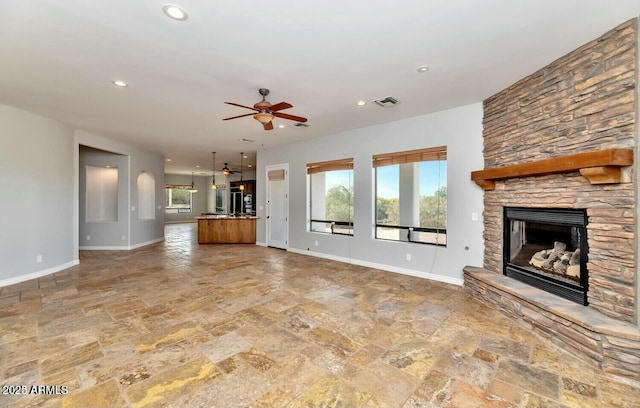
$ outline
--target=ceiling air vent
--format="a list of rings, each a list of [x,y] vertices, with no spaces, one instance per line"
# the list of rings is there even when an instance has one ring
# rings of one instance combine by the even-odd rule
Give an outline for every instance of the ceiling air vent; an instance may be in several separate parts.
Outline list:
[[[298,122],[293,125],[294,126],[300,128],[308,128],[309,126],[308,124],[300,122]]]
[[[256,141],[256,140],[244,138],[240,139],[239,140],[239,141],[248,143],[252,143]]]
[[[390,96],[385,97],[381,98],[372,101],[382,107],[389,107],[398,104],[398,100]]]

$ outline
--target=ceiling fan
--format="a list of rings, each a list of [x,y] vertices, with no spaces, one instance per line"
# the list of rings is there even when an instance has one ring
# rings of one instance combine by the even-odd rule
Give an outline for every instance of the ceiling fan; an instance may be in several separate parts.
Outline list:
[[[232,170],[228,167],[228,163],[224,163],[224,167],[221,170],[221,172],[225,175],[240,173],[240,171]]]
[[[253,115],[254,119],[258,120],[263,126],[265,130],[273,130],[273,125],[272,120],[276,117],[295,121],[303,123],[307,121],[307,118],[288,114],[280,112],[282,110],[294,107],[286,102],[281,102],[274,105],[267,101],[265,97],[269,94],[269,90],[261,87],[258,92],[262,95],[262,100],[258,102],[252,107],[247,106],[231,102],[224,102],[227,104],[245,108],[255,111],[256,113],[251,113],[230,117],[222,120],[228,120]]]

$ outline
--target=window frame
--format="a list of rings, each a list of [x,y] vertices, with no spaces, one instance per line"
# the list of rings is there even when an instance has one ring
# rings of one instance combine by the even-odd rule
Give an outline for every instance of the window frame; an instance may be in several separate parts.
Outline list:
[[[447,234],[447,228],[430,227],[384,224],[378,222],[378,168],[395,165],[399,166],[403,164],[429,162],[427,161],[447,162],[447,146],[436,147],[406,151],[372,155],[372,165],[374,172],[374,209],[373,213],[374,221],[374,230],[373,237],[377,240],[412,243],[427,245],[441,246],[446,247],[448,239]],[[397,229],[399,237],[406,230],[406,240],[380,237],[379,232],[380,228],[385,229]],[[435,242],[429,242],[412,239],[413,232],[436,233]],[[444,243],[439,243],[439,234],[445,235]],[[420,199],[419,195],[418,204]]]
[[[193,193],[189,191],[192,187],[191,185],[165,184],[165,189],[165,207],[165,214],[169,215],[174,214],[187,214],[193,212]],[[189,194],[189,207],[177,207],[171,206],[172,202],[172,191],[170,191],[175,189],[180,190],[186,190]],[[170,197],[168,204],[166,200],[166,195],[169,189]]]
[[[313,210],[313,197],[312,178],[313,174],[324,172],[338,171],[347,170],[351,172],[349,176],[350,184],[350,188],[353,189],[353,158],[346,158],[337,160],[309,163],[306,165],[307,169],[308,184],[309,188],[308,201],[308,209],[309,213],[308,222],[308,232],[336,235],[354,236],[354,224],[353,220],[354,212],[354,198],[352,191],[350,206],[350,221],[345,221],[318,219],[312,218]],[[322,231],[315,229],[314,223],[325,223],[325,228],[329,227],[329,231]],[[337,231],[336,226],[341,227],[347,227],[348,232],[341,232]]]

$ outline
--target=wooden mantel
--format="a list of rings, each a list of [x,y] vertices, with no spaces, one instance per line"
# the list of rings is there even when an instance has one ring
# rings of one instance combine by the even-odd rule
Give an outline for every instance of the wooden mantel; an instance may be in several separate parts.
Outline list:
[[[632,149],[615,148],[597,151],[568,155],[560,157],[487,169],[471,172],[471,179],[485,190],[495,190],[495,181],[514,178],[579,171],[592,184],[609,184],[622,182],[622,167],[633,165],[634,155]]]

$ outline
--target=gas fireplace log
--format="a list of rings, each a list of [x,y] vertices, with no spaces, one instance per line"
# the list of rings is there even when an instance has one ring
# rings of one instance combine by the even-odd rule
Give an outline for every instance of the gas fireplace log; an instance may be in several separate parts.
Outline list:
[[[554,244],[554,248],[536,252],[532,257],[529,263],[532,266],[546,272],[575,277],[580,276],[580,249],[576,249],[575,251],[566,251],[566,244],[561,242],[556,241]]]

